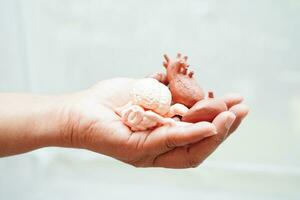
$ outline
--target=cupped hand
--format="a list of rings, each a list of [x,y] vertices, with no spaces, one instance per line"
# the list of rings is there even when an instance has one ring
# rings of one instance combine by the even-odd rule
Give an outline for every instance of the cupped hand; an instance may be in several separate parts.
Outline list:
[[[223,98],[227,105],[229,110],[218,115],[212,123],[204,122],[200,122],[194,124],[179,122],[174,126],[163,126],[150,131],[146,131],[132,132],[127,126],[123,124],[118,115],[114,112],[115,108],[119,107],[125,104],[129,101],[129,92],[135,80],[122,78],[117,78],[104,81],[87,90],[71,95],[66,102],[64,108],[64,112],[66,115],[66,124],[62,132],[62,137],[68,144],[68,146],[88,149],[114,158],[137,167],[152,167],[185,168],[196,167],[210,155],[239,125],[248,112],[248,107],[240,103],[244,100],[238,95],[229,95]]]

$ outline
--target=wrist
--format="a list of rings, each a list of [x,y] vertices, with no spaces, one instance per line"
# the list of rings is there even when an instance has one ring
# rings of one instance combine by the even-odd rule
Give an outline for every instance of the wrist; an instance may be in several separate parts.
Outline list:
[[[71,95],[61,95],[59,96],[50,96],[42,97],[45,99],[40,102],[40,107],[36,113],[34,121],[36,125],[36,137],[40,147],[58,146],[59,147],[72,147],[72,136],[68,127],[70,119],[70,113],[72,101]]]
[[[75,93],[66,95],[55,96],[51,96],[47,99],[42,107],[42,110],[37,118],[38,129],[38,133],[42,147],[50,146],[65,147],[84,148],[85,144],[85,135],[81,134],[87,129],[90,119],[87,117],[82,117],[83,113],[81,112],[82,108],[89,106],[89,101],[83,98],[85,91]],[[93,108],[87,109],[90,112],[86,115],[88,116],[92,115],[94,108],[93,106]]]

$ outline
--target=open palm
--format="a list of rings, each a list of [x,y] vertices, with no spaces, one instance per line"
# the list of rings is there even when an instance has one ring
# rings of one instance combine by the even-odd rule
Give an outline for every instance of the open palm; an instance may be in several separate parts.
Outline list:
[[[135,166],[142,167],[157,167],[180,168],[196,167],[208,156],[209,156],[226,137],[237,128],[241,121],[248,114],[248,108],[241,104],[242,98],[236,95],[228,96],[224,99],[231,111],[224,112],[217,116],[212,123],[205,122],[201,122],[194,124],[180,122],[175,126],[163,126],[150,131],[143,131],[133,132],[126,126],[122,122],[119,116],[114,112],[115,108],[119,107],[125,104],[129,101],[129,92],[135,80],[123,78],[117,78],[100,82],[92,88],[76,94],[72,98],[72,102],[68,108],[68,121],[67,132],[71,141],[72,146],[84,148],[113,157],[117,159]]]

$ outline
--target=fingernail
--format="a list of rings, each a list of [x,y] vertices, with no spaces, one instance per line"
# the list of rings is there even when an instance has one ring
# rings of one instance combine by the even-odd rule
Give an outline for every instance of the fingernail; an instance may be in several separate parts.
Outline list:
[[[231,110],[228,111],[232,113],[236,116],[237,116],[237,114],[236,110],[231,109]]]
[[[215,135],[218,133],[216,128],[217,127],[213,126],[213,132],[212,130],[214,136]]]
[[[208,132],[207,136],[217,135],[216,134],[218,133],[216,127],[212,124],[210,124],[210,129],[212,129]]]
[[[225,127],[228,131],[229,130],[236,118],[236,116],[234,115],[229,115],[226,120]]]

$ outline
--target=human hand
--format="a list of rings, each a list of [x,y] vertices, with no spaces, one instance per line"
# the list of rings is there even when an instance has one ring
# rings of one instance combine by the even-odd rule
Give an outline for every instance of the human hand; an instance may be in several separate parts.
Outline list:
[[[237,128],[242,120],[248,114],[248,108],[244,105],[240,104],[243,98],[234,94],[223,98],[230,110],[219,114],[212,123],[205,122],[201,122],[194,124],[180,122],[175,126],[163,126],[150,131],[145,131],[133,132],[121,122],[120,118],[113,110],[129,102],[129,92],[135,80],[119,78],[100,82],[90,89],[68,96],[63,102],[63,109],[65,125],[61,131],[62,145],[71,147],[88,149],[114,158],[137,167],[154,167],[183,168],[196,167],[212,153],[222,142],[231,133]]]

